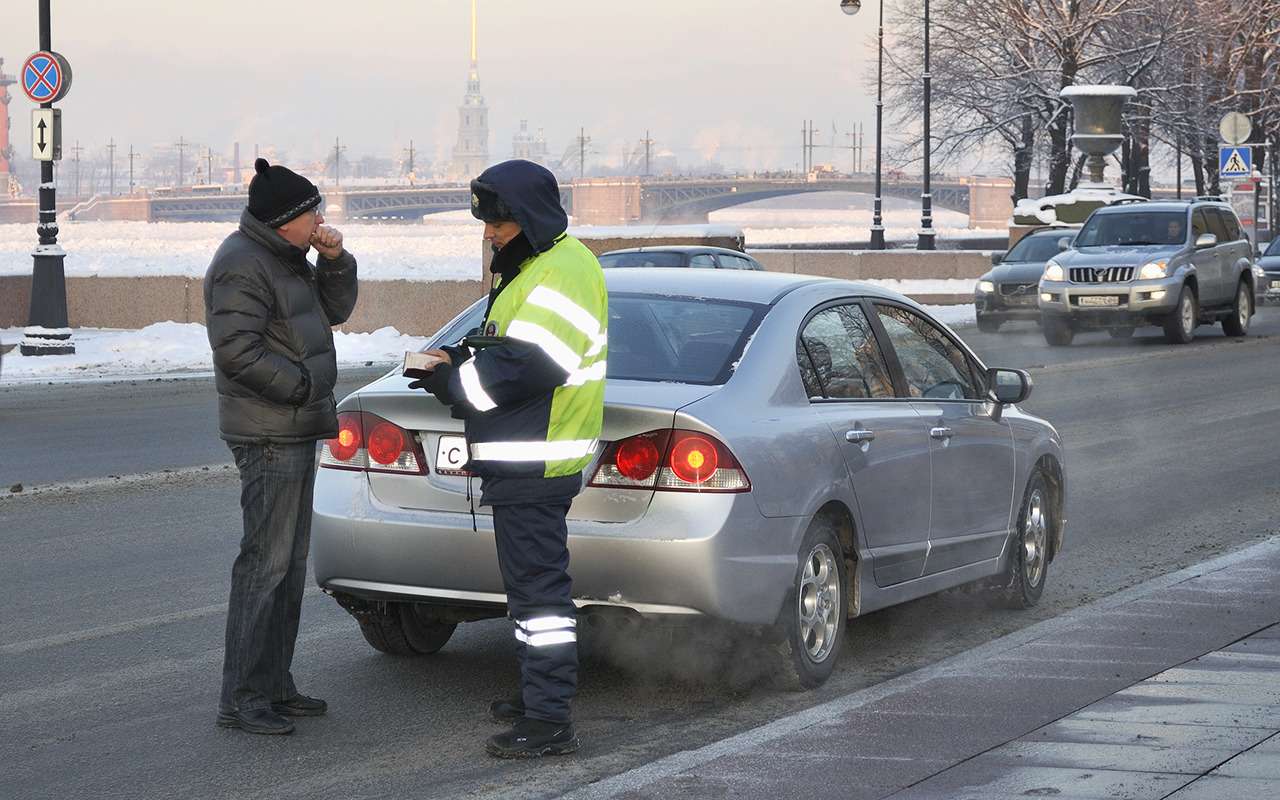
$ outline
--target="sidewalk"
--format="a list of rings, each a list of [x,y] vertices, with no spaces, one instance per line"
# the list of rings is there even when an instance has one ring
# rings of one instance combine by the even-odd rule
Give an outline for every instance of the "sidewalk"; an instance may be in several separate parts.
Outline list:
[[[695,751],[680,753],[566,795],[574,800],[605,798],[827,798],[917,800],[1001,800],[1030,797],[1198,800],[1280,797],[1280,537],[1143,584],[921,670],[802,712]]]

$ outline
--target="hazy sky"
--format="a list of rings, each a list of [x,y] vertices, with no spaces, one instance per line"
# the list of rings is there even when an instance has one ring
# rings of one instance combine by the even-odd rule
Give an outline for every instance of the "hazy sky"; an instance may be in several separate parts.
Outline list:
[[[229,153],[234,140],[249,154],[254,144],[281,146],[297,157],[316,157],[340,135],[350,157],[397,154],[412,137],[425,158],[447,158],[454,144],[469,55],[469,0],[222,0],[200,3],[170,0],[53,0],[53,44],[73,65],[74,85],[63,107],[66,138],[97,150],[113,135],[123,149],[176,141],[180,135]],[[866,80],[874,53],[875,2],[853,18],[840,13],[838,0],[479,0],[479,61],[483,93],[490,108],[490,158],[507,158],[520,119],[544,129],[555,159],[584,126],[600,159],[614,158],[646,132],[686,163],[717,155],[728,166],[791,167],[798,163],[801,120],[813,118],[826,144],[834,124],[843,133],[864,122],[871,148],[875,107]],[[0,54],[10,75],[38,45],[36,0],[6,0],[0,23]],[[20,92],[10,107],[19,155],[28,145],[29,102]]]

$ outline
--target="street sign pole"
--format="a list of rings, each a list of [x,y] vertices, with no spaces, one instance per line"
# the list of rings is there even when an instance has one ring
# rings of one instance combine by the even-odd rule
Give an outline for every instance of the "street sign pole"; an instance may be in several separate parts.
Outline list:
[[[64,264],[65,253],[57,242],[56,202],[53,159],[41,160],[41,183],[39,189],[39,205],[38,244],[33,254],[34,259],[29,318],[19,350],[25,356],[70,354],[75,352],[68,323]],[[50,10],[51,0],[39,0],[39,31],[41,52],[52,52]],[[53,105],[52,101],[40,103],[40,109],[52,111]],[[70,76],[58,71],[61,82],[69,81]]]

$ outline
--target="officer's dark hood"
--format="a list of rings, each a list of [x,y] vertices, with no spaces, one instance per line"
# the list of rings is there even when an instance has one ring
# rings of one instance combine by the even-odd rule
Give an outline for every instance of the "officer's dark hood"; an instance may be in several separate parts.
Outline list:
[[[494,193],[510,211],[513,219],[521,228],[536,254],[549,249],[557,238],[567,230],[568,217],[560,202],[560,192],[555,176],[544,167],[526,160],[509,160],[488,168],[473,182],[473,186]],[[473,214],[477,210],[473,204]]]

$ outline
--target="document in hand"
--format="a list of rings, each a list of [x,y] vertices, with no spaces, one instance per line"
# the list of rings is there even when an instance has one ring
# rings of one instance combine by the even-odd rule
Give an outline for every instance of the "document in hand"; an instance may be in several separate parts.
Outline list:
[[[405,352],[402,373],[406,377],[417,379],[426,378],[442,360],[437,356],[420,352]]]

